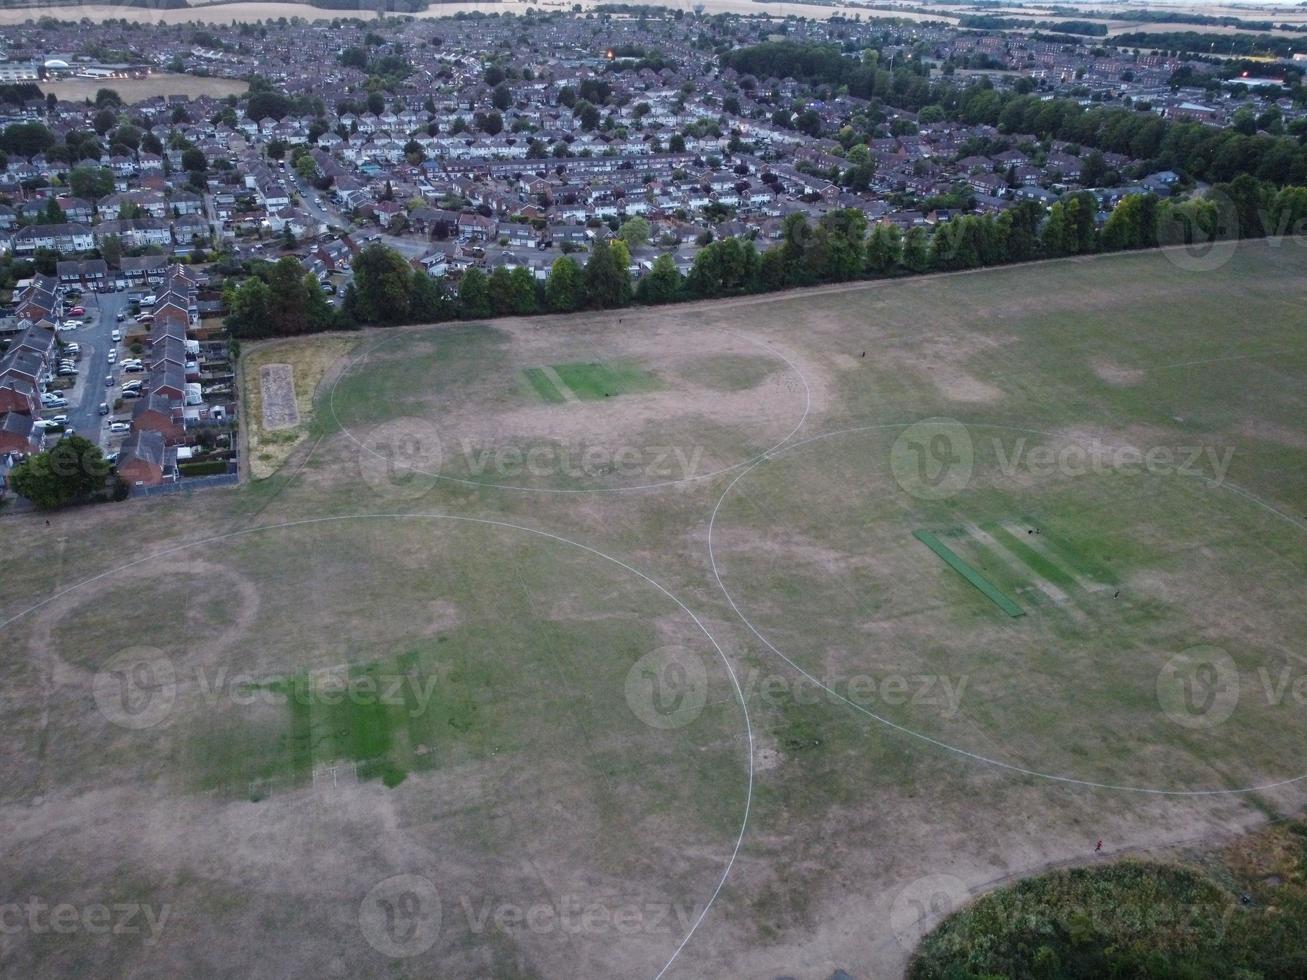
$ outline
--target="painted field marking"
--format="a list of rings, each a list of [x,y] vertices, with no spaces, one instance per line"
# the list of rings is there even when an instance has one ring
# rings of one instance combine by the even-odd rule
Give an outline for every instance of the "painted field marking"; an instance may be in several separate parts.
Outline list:
[[[523,378],[535,394],[548,404],[561,404],[565,402],[564,397],[539,367],[528,367],[521,372]]]
[[[984,530],[973,524],[966,524],[964,529],[973,541],[1007,565],[1022,578],[1026,579],[1055,603],[1062,604],[1069,598],[1066,592],[1040,574],[1011,549]]]
[[[924,544],[1007,614],[1014,618],[1025,615],[1024,610],[1015,602],[996,587],[977,570],[952,551],[932,533],[917,529],[912,535]]]
[[[1062,560],[1060,556],[1042,540],[1042,535],[1026,535],[1024,543],[1050,563],[1056,566],[1082,589],[1089,592],[1097,592],[1106,589],[1107,585],[1088,578],[1067,562]],[[1019,536],[1022,530],[1019,525],[1006,521],[1002,526],[1014,536]]]
[[[541,366],[540,370],[544,375],[555,387],[567,403],[579,403],[580,399],[564,381],[553,366]]]

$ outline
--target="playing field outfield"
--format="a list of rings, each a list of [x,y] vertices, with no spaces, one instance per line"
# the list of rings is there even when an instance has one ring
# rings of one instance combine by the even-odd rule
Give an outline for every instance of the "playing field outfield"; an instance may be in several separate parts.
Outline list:
[[[387,330],[308,340],[304,357],[281,345],[263,359],[294,365],[299,422],[258,446],[273,474],[232,489],[31,517],[0,510],[0,699],[8,733],[0,761],[0,853],[10,897],[147,905],[163,927],[113,941],[91,932],[6,934],[0,960],[13,975],[448,977],[900,976],[920,934],[968,896],[1056,865],[1092,859],[1097,839],[1113,854],[1141,854],[1254,826],[1302,810],[1307,540],[1307,251],[1290,244],[1241,246],[1225,264],[1195,272],[1165,253],[1132,254],[655,309]]]

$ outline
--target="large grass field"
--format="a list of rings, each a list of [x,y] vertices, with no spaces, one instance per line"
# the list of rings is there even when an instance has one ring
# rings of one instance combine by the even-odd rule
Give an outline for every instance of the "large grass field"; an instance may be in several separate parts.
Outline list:
[[[0,759],[5,901],[142,903],[169,916],[157,934],[0,932],[0,967],[16,975],[484,977],[899,977],[920,937],[972,896],[1054,867],[1170,853],[1302,812],[1307,610],[1306,251],[1251,244],[1217,271],[1186,272],[1163,254],[1125,255],[652,310],[366,332],[329,368],[315,338],[265,351],[264,360],[305,365],[297,432],[242,488],[0,521],[0,697],[8,727]]]

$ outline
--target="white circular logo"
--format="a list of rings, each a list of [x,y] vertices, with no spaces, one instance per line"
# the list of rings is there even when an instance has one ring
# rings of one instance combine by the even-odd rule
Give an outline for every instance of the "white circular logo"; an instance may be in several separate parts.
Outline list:
[[[1216,647],[1200,646],[1179,653],[1170,658],[1159,673],[1156,684],[1158,701],[1167,717],[1177,724],[1190,729],[1211,728],[1224,722],[1231,716],[1239,700],[1240,685],[1237,667],[1228,653]]]
[[[1238,246],[1239,230],[1238,210],[1231,199],[1223,193],[1210,191],[1204,196],[1195,198],[1185,206],[1167,206],[1158,209],[1157,241],[1168,261],[1179,269],[1189,272],[1211,272],[1223,267],[1232,259]]]
[[[937,500],[953,496],[969,485],[974,467],[974,447],[967,427],[955,420],[944,418],[931,418],[912,424],[901,432],[891,447],[890,456],[891,470],[900,487],[910,495],[920,499]]]
[[[399,874],[383,880],[370,889],[360,905],[358,915],[361,930],[368,943],[380,953],[393,958],[408,958],[427,952],[439,937],[442,916],[440,899],[434,884],[426,877],[414,874]]]
[[[947,874],[935,874],[919,878],[908,884],[896,895],[890,910],[890,925],[900,945],[907,950],[913,950],[927,933],[954,912],[963,907],[969,898],[969,891],[964,882],[955,876]]]
[[[360,474],[365,482],[382,496],[394,499],[413,499],[425,495],[436,482],[442,463],[443,451],[436,427],[428,420],[412,417],[404,417],[375,426],[364,435],[360,442],[359,455]]]
[[[669,646],[653,650],[640,657],[627,672],[624,688],[626,700],[636,717],[652,728],[666,730],[684,727],[698,718],[706,703],[708,679],[705,664],[697,654],[681,647]]]
[[[146,729],[158,724],[169,715],[176,697],[176,671],[171,661],[161,650],[151,647],[131,647],[118,652],[92,678],[93,697],[102,715],[113,724],[132,730]]]

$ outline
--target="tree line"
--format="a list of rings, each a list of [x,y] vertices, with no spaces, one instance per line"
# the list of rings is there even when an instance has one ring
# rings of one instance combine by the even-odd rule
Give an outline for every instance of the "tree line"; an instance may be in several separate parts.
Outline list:
[[[1307,186],[1276,187],[1245,174],[1201,197],[1170,199],[1147,193],[1125,195],[1100,224],[1098,198],[1090,192],[1071,193],[1049,207],[1026,200],[999,214],[963,214],[929,228],[921,224],[903,229],[892,223],[869,225],[864,213],[855,209],[834,210],[812,223],[801,213],[785,218],[778,241],[761,252],[754,240],[729,236],[704,245],[684,275],[671,254],[661,254],[633,284],[628,246],[621,238],[593,242],[584,267],[570,256],[557,258],[543,282],[525,268],[467,269],[454,285],[449,277],[433,277],[381,242],[370,245],[355,258],[353,279],[338,310],[331,306],[317,280],[292,257],[257,265],[243,285],[227,289],[228,327],[236,338],[283,336],[327,330],[546,313],[567,313],[762,293],[812,285],[970,269],[1050,258],[1177,245],[1204,245],[1218,240],[1304,234],[1307,229]]]

